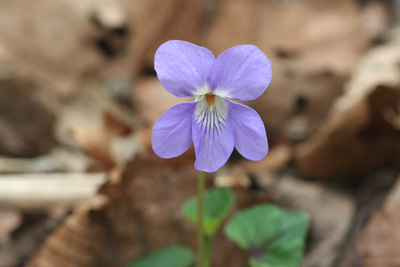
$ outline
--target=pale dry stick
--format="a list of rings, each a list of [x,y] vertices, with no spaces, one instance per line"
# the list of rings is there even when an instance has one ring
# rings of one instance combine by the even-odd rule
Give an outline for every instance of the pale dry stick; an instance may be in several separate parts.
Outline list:
[[[12,174],[0,176],[0,205],[16,206],[22,208],[38,208],[47,206],[53,204],[58,204],[67,206],[71,206],[91,197],[96,193],[98,188],[106,181],[106,173],[93,174],[83,173],[55,173],[51,174],[41,173],[39,174]]]
[[[24,173],[53,173],[58,172],[62,173],[66,172],[71,173],[71,172],[76,173],[84,172],[88,167],[91,163],[91,159],[90,159],[81,153],[66,149],[58,147],[55,148],[48,154],[32,158],[19,158],[3,156],[0,156],[0,173],[3,174],[8,173],[6,174],[17,173],[15,174]]]

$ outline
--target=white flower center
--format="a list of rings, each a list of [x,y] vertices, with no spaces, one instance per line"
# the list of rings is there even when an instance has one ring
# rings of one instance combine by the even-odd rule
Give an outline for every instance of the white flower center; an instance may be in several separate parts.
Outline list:
[[[199,100],[196,108],[194,113],[196,121],[199,125],[203,128],[218,130],[222,127],[228,115],[227,108],[222,98],[218,96],[211,93],[209,93],[195,99],[195,101]]]

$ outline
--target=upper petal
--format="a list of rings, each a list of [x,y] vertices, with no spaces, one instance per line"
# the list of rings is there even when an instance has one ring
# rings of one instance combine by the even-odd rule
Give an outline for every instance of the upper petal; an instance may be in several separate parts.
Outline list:
[[[251,108],[241,104],[226,100],[228,108],[229,114],[230,119],[234,130],[235,138],[235,147],[241,155],[250,160],[260,160],[264,158],[268,152],[268,144],[266,132],[263,122],[257,112]]]
[[[260,49],[252,45],[240,45],[231,48],[222,53],[216,60],[213,67],[210,78],[211,90],[216,94],[222,96],[244,101],[253,100],[257,98],[267,89],[272,77],[272,73],[271,64],[269,60]]]
[[[154,152],[159,156],[163,158],[170,158],[178,156],[188,150],[192,143],[192,131],[191,127],[193,113],[197,103],[195,101],[190,103],[183,103],[175,105],[162,114],[155,124],[153,130],[151,142]]]
[[[225,104],[225,101],[219,98],[215,100],[214,108],[211,111],[206,103],[205,97],[198,103],[192,125],[192,136],[196,155],[195,168],[198,170],[208,172],[215,172],[226,163],[234,148],[234,135],[232,125],[229,120]]]
[[[201,47],[185,41],[172,40],[166,42],[160,46],[156,52],[154,65],[158,78],[165,89],[169,92],[180,97],[190,97],[201,93],[202,95],[204,90],[208,91],[208,83],[209,77],[215,58],[211,51],[203,47]]]

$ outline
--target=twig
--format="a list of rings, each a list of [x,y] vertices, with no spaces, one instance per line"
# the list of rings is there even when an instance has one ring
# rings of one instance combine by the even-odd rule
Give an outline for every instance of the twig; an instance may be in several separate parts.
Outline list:
[[[94,195],[99,186],[106,181],[106,176],[104,173],[98,174],[76,173],[58,173],[50,174],[42,173],[40,174],[13,174],[0,176],[0,205],[6,205],[15,206],[23,208],[37,208],[47,206],[53,204],[72,205],[77,203]]]

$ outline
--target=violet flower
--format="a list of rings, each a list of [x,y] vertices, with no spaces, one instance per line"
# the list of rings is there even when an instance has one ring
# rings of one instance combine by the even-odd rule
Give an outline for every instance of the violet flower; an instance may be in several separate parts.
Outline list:
[[[216,59],[208,49],[184,41],[172,40],[161,45],[155,55],[155,68],[159,80],[167,91],[179,97],[194,97],[194,102],[182,103],[173,106],[159,117],[153,128],[152,141],[152,146],[155,153],[162,158],[169,158],[176,157],[188,150],[193,141],[196,155],[195,168],[200,171],[215,172],[226,163],[234,148],[247,159],[254,160],[260,160],[265,157],[268,151],[268,143],[264,124],[256,111],[244,105],[233,102],[229,99],[245,101],[256,99],[267,89],[272,77],[271,63],[261,50],[252,45],[241,45],[230,48],[224,52]]]

